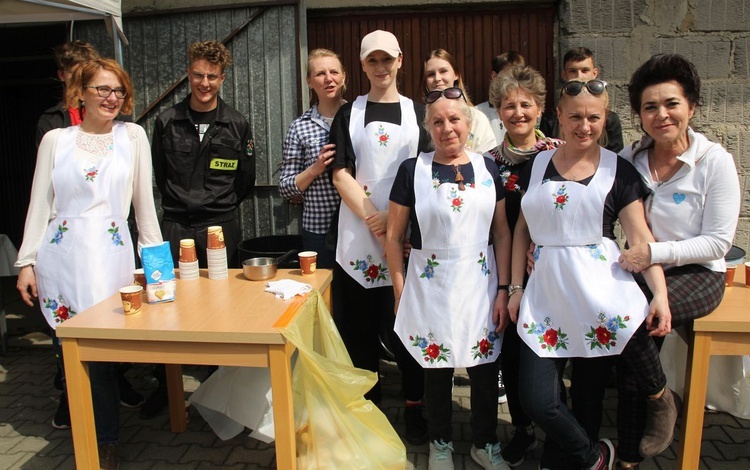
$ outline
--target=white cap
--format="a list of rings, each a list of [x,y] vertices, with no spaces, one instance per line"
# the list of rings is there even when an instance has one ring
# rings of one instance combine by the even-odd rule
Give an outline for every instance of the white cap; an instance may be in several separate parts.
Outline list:
[[[378,50],[384,51],[392,57],[396,58],[402,53],[397,39],[392,33],[381,30],[377,30],[368,34],[363,38],[361,43],[360,60],[364,60],[371,53]]]

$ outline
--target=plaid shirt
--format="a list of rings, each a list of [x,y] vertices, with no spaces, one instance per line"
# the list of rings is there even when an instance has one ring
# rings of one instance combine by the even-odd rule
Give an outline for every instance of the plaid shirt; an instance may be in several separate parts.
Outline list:
[[[279,182],[279,190],[282,197],[293,202],[304,200],[302,224],[303,229],[313,233],[324,234],[328,231],[332,217],[340,201],[340,196],[331,182],[329,173],[325,172],[317,177],[303,194],[295,183],[295,177],[307,168],[316,162],[320,149],[329,141],[330,126],[324,121],[315,105],[290,124],[283,147],[283,157]]]

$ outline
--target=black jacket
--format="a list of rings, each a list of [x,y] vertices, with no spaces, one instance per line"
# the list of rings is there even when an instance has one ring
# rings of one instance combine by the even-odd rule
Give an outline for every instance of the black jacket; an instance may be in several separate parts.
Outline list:
[[[70,116],[64,102],[61,101],[56,105],[44,111],[38,121],[36,133],[36,147],[38,148],[44,135],[51,130],[61,128],[66,128],[71,126]]]
[[[621,123],[618,115],[612,111],[608,111],[607,114],[605,131],[606,131],[608,141],[605,147],[609,150],[618,153],[624,148]],[[560,133],[559,123],[556,110],[551,111],[553,112],[544,113],[540,125],[540,129],[546,137],[563,138]]]
[[[152,157],[156,184],[161,193],[165,219],[186,225],[199,226],[231,220],[235,217],[237,207],[254,187],[256,173],[253,142],[250,126],[246,118],[219,98],[215,121],[209,127],[201,142],[189,111],[190,94],[182,102],[161,113],[156,119],[152,144]]]

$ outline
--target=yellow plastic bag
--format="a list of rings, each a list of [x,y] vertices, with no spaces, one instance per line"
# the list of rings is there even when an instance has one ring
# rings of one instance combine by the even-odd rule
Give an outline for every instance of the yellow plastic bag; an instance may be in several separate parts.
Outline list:
[[[377,378],[375,373],[354,367],[331,317],[319,292],[314,290],[310,295],[295,318],[287,327],[280,329],[287,340],[296,346],[299,354],[292,375],[298,465],[299,469],[404,469],[406,462],[405,446],[384,414],[370,400],[365,400],[363,396],[375,383]]]

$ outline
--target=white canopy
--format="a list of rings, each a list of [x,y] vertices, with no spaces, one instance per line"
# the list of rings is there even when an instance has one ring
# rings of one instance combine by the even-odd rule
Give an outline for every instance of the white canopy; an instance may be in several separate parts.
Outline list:
[[[128,43],[123,31],[122,24],[121,1],[117,0],[0,0],[0,23],[24,23],[65,22],[79,20],[104,19],[110,32],[116,29],[118,34],[112,36],[115,40],[115,55],[119,55],[118,37],[124,44]]]

